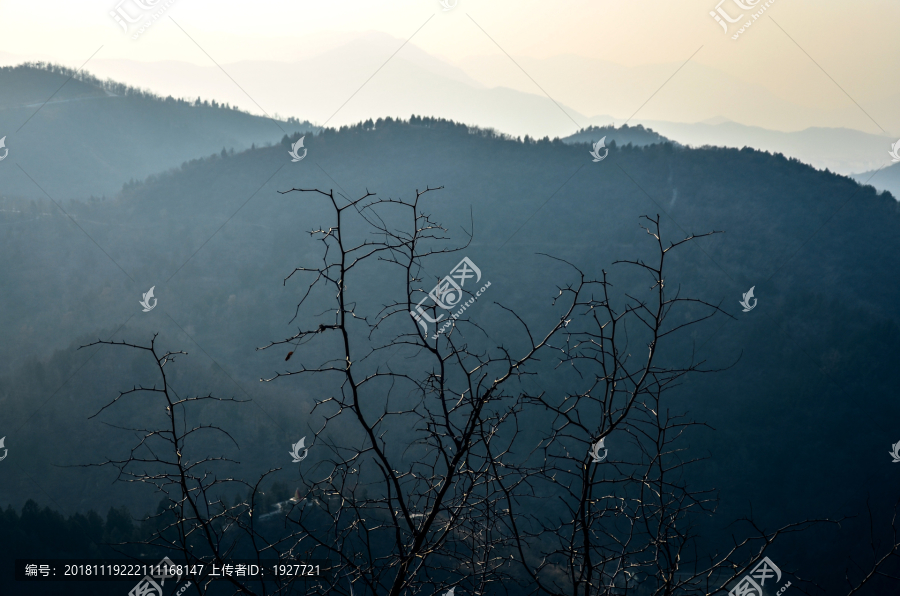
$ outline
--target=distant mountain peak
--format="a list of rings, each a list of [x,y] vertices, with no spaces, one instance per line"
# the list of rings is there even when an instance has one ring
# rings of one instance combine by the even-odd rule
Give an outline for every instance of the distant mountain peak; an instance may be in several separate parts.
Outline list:
[[[720,116],[714,116],[716,117],[709,118],[698,122],[698,124],[717,125],[729,123],[734,122],[726,117]]]
[[[566,143],[572,144],[593,142],[603,136],[609,137],[607,142],[615,142],[615,145],[622,146],[630,144],[636,146],[644,146],[648,145],[674,142],[655,131],[640,124],[632,126],[625,124],[618,127],[611,123],[610,125],[600,126],[593,125],[582,129],[570,136],[562,139]]]

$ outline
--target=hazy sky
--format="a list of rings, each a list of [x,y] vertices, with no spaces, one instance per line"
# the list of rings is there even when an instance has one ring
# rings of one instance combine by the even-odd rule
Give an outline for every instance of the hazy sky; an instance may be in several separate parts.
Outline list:
[[[802,108],[830,114],[822,125],[847,127],[890,136],[900,134],[900,53],[896,44],[900,7],[898,0],[815,1],[775,0],[760,19],[737,40],[730,39],[736,25],[726,35],[709,14],[719,0],[596,0],[541,2],[530,0],[460,0],[452,10],[443,11],[438,0],[341,1],[125,0],[120,4],[130,15],[139,13],[136,2],[171,2],[166,14],[136,41],[123,32],[108,13],[121,3],[116,0],[42,0],[38,2],[0,0],[0,63],[42,59],[78,66],[96,52],[94,60],[180,61],[203,66],[249,60],[288,61],[304,60],[373,31],[394,37],[398,47],[412,36],[410,44],[463,70],[485,86],[509,86],[520,91],[549,96],[590,116],[609,113],[622,118],[626,108],[604,109],[603,92],[592,91],[597,105],[589,106],[579,94],[589,80],[597,88],[596,74],[573,57],[631,67],[658,64],[678,65],[693,55],[691,62],[716,69],[745,84]],[[526,75],[512,62],[567,57],[566,76]],[[752,103],[742,110],[748,122],[782,130],[802,129],[764,107],[755,114]],[[675,98],[659,96],[644,108],[652,115],[653,101],[691,101],[690,96]],[[742,12],[732,0],[724,0],[723,9],[734,17]],[[287,114],[322,122],[321,115]],[[757,0],[756,11],[767,0]],[[691,90],[702,96],[703,88]]]

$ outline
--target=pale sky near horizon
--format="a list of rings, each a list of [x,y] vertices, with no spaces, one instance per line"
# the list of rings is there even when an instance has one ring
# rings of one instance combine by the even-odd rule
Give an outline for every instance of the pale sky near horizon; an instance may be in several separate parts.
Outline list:
[[[546,58],[569,55],[631,67],[652,64],[682,63],[693,55],[692,62],[712,67],[797,105],[824,110],[839,110],[860,104],[854,115],[836,117],[830,126],[843,126],[878,134],[897,135],[893,106],[900,103],[900,52],[893,43],[900,20],[900,2],[895,0],[823,1],[775,0],[756,24],[736,41],[727,36],[709,14],[718,0],[694,0],[633,2],[629,0],[574,0],[563,2],[460,0],[453,10],[442,11],[438,0],[362,1],[358,0],[293,2],[262,0],[252,2],[175,0],[167,13],[184,31],[164,17],[138,40],[131,40],[108,15],[119,0],[48,1],[34,2],[0,0],[0,64],[42,59],[78,66],[89,58],[146,61],[176,60],[206,66],[248,60],[288,61],[306,58],[356,36],[374,31],[394,37],[399,45],[413,36],[409,43],[455,66],[479,57]],[[557,82],[546,92],[562,103],[588,73],[575,73],[564,83]],[[535,83],[523,78],[519,89],[541,94]],[[740,11],[728,0],[724,7],[731,14]],[[124,0],[123,6],[133,10],[135,0]],[[201,52],[185,31],[203,48]]]

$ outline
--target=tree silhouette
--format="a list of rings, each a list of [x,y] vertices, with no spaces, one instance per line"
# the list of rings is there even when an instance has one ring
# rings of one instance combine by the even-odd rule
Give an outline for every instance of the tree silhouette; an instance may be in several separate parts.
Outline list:
[[[334,220],[309,234],[321,241],[322,263],[294,268],[283,283],[301,279],[293,334],[257,349],[287,348],[290,369],[261,380],[289,384],[310,376],[321,377],[332,394],[317,400],[312,412],[318,424],[301,463],[296,495],[280,484],[268,497],[259,490],[271,470],[252,481],[215,474],[215,466],[234,459],[197,452],[199,436],[212,432],[231,438],[226,429],[190,420],[189,409],[208,401],[238,401],[210,396],[180,397],[172,390],[166,367],[186,353],[157,351],[155,335],[150,344],[96,341],[143,351],[155,360],[158,385],[133,387],[105,406],[141,394],[166,406],[166,428],[128,428],[143,435],[126,459],[102,462],[119,468],[119,479],[148,484],[167,495],[143,544],[166,549],[173,561],[222,563],[239,556],[270,561],[327,560],[330,575],[303,583],[305,594],[431,594],[458,589],[465,594],[542,594],[582,596],[625,594],[714,594],[758,565],[775,539],[825,520],[805,520],[767,531],[747,516],[723,546],[698,541],[694,526],[699,517],[715,514],[715,489],[691,487],[686,470],[704,459],[683,442],[696,424],[669,395],[688,375],[716,373],[691,355],[666,352],[674,337],[725,311],[704,299],[684,296],[666,274],[671,253],[716,231],[666,243],[657,217],[643,218],[655,258],[617,261],[614,267],[638,270],[649,278],[648,290],[639,295],[616,289],[610,271],[595,280],[572,263],[546,256],[572,279],[556,290],[542,323],[528,324],[514,310],[493,301],[506,326],[506,344],[493,340],[480,320],[488,308],[482,299],[490,283],[467,256],[454,268],[447,256],[470,245],[448,247],[449,233],[425,211],[425,199],[441,189],[428,187],[411,199],[379,199],[371,191],[353,200],[318,189],[294,188],[284,192],[327,202]],[[298,590],[298,578],[229,578],[231,591],[244,594],[280,594]],[[224,495],[235,485],[248,495],[230,506]],[[197,593],[206,593],[210,583],[193,582]]]

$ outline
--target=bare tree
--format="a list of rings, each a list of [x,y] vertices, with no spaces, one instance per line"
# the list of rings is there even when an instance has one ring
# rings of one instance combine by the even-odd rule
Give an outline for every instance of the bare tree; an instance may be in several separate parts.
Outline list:
[[[900,506],[900,500],[895,504],[890,526],[890,538],[887,545],[883,545],[879,548],[876,537],[879,533],[876,529],[875,515],[868,500],[866,505],[869,539],[867,558],[871,560],[865,567],[856,561],[854,556],[849,557],[848,566],[844,573],[849,596],[860,593],[866,585],[877,586],[896,585],[900,584],[900,538],[897,525],[897,511]]]
[[[91,466],[112,466],[118,469],[117,480],[151,486],[164,497],[159,510],[145,520],[155,528],[140,544],[151,550],[165,554],[175,564],[217,564],[220,568],[236,559],[247,558],[259,562],[289,560],[305,548],[304,536],[294,532],[273,537],[259,528],[253,515],[262,482],[273,470],[264,473],[253,484],[230,476],[218,477],[216,470],[224,464],[238,462],[231,457],[205,455],[211,435],[223,436],[237,446],[229,432],[221,427],[200,422],[190,423],[191,409],[205,402],[239,403],[243,400],[205,396],[180,397],[173,388],[166,367],[173,364],[178,356],[188,356],[184,351],[159,351],[155,334],[149,345],[99,340],[83,347],[104,344],[138,350],[153,359],[159,381],[151,386],[137,386],[122,392],[94,416],[126,399],[142,399],[143,413],[165,411],[165,424],[152,427],[117,427],[138,435],[138,440],[125,459],[109,460]],[[231,583],[235,594],[278,594],[290,591],[297,578],[268,578],[264,581],[233,575],[219,577]],[[247,500],[228,505],[226,495],[237,490],[247,490]],[[211,580],[192,582],[191,587],[199,594],[205,594]]]
[[[356,428],[338,442],[317,441],[317,450],[330,453],[304,471],[305,493],[323,495],[334,523],[326,527],[302,518],[294,522],[328,548],[349,584],[363,586],[353,593],[418,593],[451,588],[465,581],[468,592],[483,593],[506,579],[508,562],[495,554],[505,538],[496,528],[495,511],[501,496],[494,474],[498,430],[514,421],[519,408],[508,388],[553,335],[565,326],[564,316],[549,325],[542,339],[515,356],[504,350],[478,347],[471,336],[482,329],[474,322],[454,314],[447,331],[428,334],[426,320],[441,320],[432,306],[433,316],[414,318],[414,294],[419,291],[425,259],[453,252],[438,245],[446,240],[446,230],[421,211],[422,196],[439,189],[426,188],[412,200],[374,199],[371,192],[356,200],[342,200],[317,188],[288,190],[326,197],[336,218],[332,226],[311,232],[324,242],[324,262],[318,267],[296,269],[291,274],[309,275],[297,308],[323,309],[311,297],[323,286],[331,301],[327,322],[300,328],[292,336],[269,345],[292,344],[297,348],[318,341],[307,353],[320,355],[321,363],[274,375],[270,380],[295,375],[329,375],[339,394],[318,402],[315,409],[324,412],[319,437],[335,419],[350,419]],[[382,279],[396,279],[405,292],[372,312],[362,312],[373,305],[363,267],[369,262]],[[354,237],[352,217],[362,220],[361,232]],[[459,291],[451,302],[462,305]],[[346,583],[338,582],[335,589],[341,591]]]
[[[648,275],[651,283],[646,294],[614,293],[609,273],[603,270],[601,279],[591,280],[570,263],[578,282],[559,289],[558,300],[565,300],[569,315],[565,331],[546,345],[570,381],[577,381],[571,391],[543,391],[523,395],[524,404],[548,421],[529,457],[496,465],[515,469],[515,474],[494,473],[501,482],[511,478],[514,484],[504,488],[507,522],[521,567],[534,593],[579,596],[623,594],[712,594],[750,569],[778,535],[807,528],[814,521],[802,521],[767,533],[747,518],[748,530],[720,555],[698,553],[694,525],[698,517],[715,512],[716,491],[692,488],[686,475],[688,467],[703,460],[680,445],[686,432],[697,425],[669,395],[690,374],[715,372],[689,352],[679,359],[678,335],[719,313],[728,315],[713,303],[682,295],[667,284],[667,259],[674,250],[717,232],[689,236],[665,246],[658,218],[644,217],[654,248],[654,259],[616,261]]]
[[[658,217],[644,219],[656,255],[650,264],[640,259],[616,262],[649,275],[652,283],[643,295],[615,289],[606,270],[595,280],[567,261],[573,281],[559,288],[543,324],[534,325],[510,308],[497,306],[518,331],[507,347],[491,339],[477,317],[463,316],[490,285],[467,257],[457,265],[459,283],[436,274],[432,292],[425,267],[446,272],[457,257],[447,257],[470,246],[447,246],[450,234],[424,210],[425,196],[441,189],[427,188],[412,199],[379,199],[370,191],[354,201],[316,188],[284,191],[327,203],[334,221],[309,233],[322,243],[322,263],[292,270],[283,283],[303,278],[293,319],[296,331],[259,349],[290,348],[284,359],[294,367],[261,380],[284,383],[297,376],[328,392],[314,405],[315,437],[299,466],[298,493],[269,514],[258,502],[261,482],[276,470],[265,471],[255,482],[217,477],[210,469],[233,458],[187,456],[189,444],[205,432],[230,434],[214,425],[186,425],[185,409],[212,396],[178,398],[163,369],[181,352],[158,354],[156,346],[97,341],[146,351],[156,362],[161,387],[134,387],[111,402],[143,391],[166,403],[166,429],[128,429],[144,434],[127,459],[103,462],[118,467],[122,480],[149,483],[168,495],[163,524],[147,543],[171,549],[181,561],[225,561],[238,555],[262,560],[329,560],[329,578],[304,584],[305,594],[430,594],[457,588],[468,594],[532,593],[580,596],[627,594],[713,594],[755,566],[778,536],[808,528],[813,519],[766,531],[749,518],[731,543],[711,552],[696,539],[695,520],[715,512],[716,492],[691,487],[689,468],[703,459],[683,446],[684,434],[697,425],[670,396],[688,375],[717,372],[691,354],[681,354],[674,338],[723,311],[710,301],[682,296],[665,279],[671,251],[715,233],[692,235],[665,246]],[[296,588],[294,578],[257,580],[230,577],[235,594],[279,594]],[[229,506],[221,496],[227,484],[247,490],[246,500]],[[449,318],[442,308],[459,308]],[[202,594],[209,584],[195,584]]]

